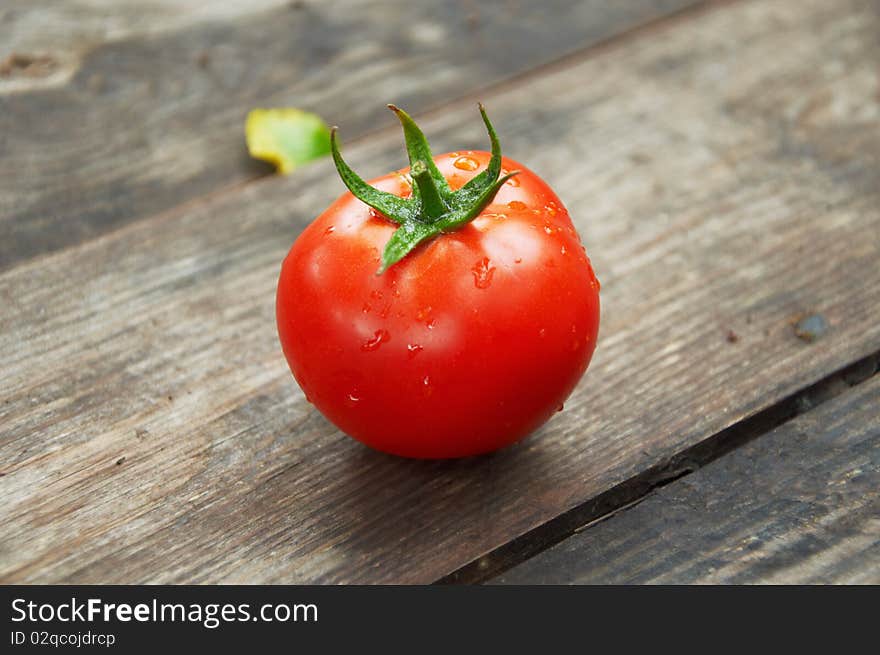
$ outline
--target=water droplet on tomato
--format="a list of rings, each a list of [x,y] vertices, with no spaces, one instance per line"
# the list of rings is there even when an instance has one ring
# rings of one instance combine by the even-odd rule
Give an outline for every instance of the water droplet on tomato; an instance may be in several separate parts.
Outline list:
[[[508,179],[505,183],[506,185],[510,185],[512,187],[518,187],[520,186],[520,182],[516,176],[513,177]]]
[[[544,232],[549,235],[552,235],[553,233],[553,229],[549,226],[544,226]]]
[[[335,226],[331,225],[332,226],[327,227],[324,232],[325,235],[328,235],[334,232],[335,230]]]
[[[472,171],[476,170],[479,166],[478,162],[473,159],[469,157],[458,157],[453,164],[457,169],[468,171]]]
[[[522,262],[522,258],[521,257],[517,257],[516,259],[515,257],[514,263],[518,264]]]
[[[423,346],[416,344],[407,344],[408,356],[413,359],[417,354],[423,350]]]
[[[360,392],[356,390],[353,390],[347,394],[346,400],[346,404],[352,406],[360,401]]]
[[[492,279],[495,269],[491,264],[489,257],[484,257],[476,263],[472,269],[475,286],[480,289],[486,289],[491,285]]]
[[[433,330],[436,324],[436,320],[432,318],[426,323],[426,327],[430,330]]]
[[[371,311],[371,307],[368,303],[364,303],[362,307],[362,312],[364,313],[368,313]]]
[[[564,245],[562,246],[561,247],[561,253],[562,255],[566,255],[567,251]]]
[[[390,340],[390,335],[385,329],[375,330],[374,336],[361,345],[361,350],[368,352],[377,350],[382,344]]]
[[[545,328],[541,328],[539,331],[539,335],[542,339],[543,338],[546,336],[546,330]]]
[[[433,392],[433,388],[431,386],[431,382],[430,378],[427,374],[422,381],[423,388],[423,392],[426,397],[430,396]]]
[[[556,412],[560,412],[564,410],[564,403],[560,403],[558,406],[557,405]]]
[[[527,209],[527,205],[523,202],[516,200],[512,200],[507,205],[511,210],[521,211]]]

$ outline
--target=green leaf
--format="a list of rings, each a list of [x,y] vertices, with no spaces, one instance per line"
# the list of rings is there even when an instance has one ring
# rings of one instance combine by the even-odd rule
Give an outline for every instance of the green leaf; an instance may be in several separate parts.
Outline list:
[[[295,108],[279,108],[275,109],[255,109],[249,112],[246,120],[245,131],[249,153],[252,157],[275,164],[280,174],[288,174],[301,165],[330,153],[330,132],[328,126],[318,115]]]

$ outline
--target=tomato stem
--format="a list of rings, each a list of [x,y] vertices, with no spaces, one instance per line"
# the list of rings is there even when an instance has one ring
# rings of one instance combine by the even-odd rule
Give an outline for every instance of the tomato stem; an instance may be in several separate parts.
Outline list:
[[[432,222],[448,212],[448,208],[441,195],[439,190],[426,165],[423,160],[418,160],[411,166],[410,174],[418,189],[421,202],[421,215],[422,219]]]
[[[440,234],[459,229],[478,216],[486,205],[490,203],[502,185],[520,171],[513,171],[501,177],[501,151],[499,141],[482,104],[479,109],[490,138],[492,155],[487,168],[454,193],[435,164],[425,135],[409,115],[394,105],[388,105],[401,121],[410,163],[410,174],[413,180],[412,198],[403,198],[377,189],[364,182],[344,161],[339,151],[335,126],[331,131],[331,150],[336,167],[343,182],[353,195],[400,226],[392,235],[383,252],[379,274],[399,261],[421,243]]]

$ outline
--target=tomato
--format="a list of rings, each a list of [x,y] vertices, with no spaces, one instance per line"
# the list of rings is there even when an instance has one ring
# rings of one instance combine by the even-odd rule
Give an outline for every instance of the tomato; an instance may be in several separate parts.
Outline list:
[[[494,152],[455,152],[432,157],[428,167],[448,197],[495,164],[495,176],[518,170],[516,177],[499,177],[488,200],[471,209],[472,218],[419,240],[394,261],[387,261],[393,233],[422,230],[423,216],[395,221],[346,192],[300,234],[283,263],[277,290],[277,324],[282,348],[294,376],[309,401],[343,432],[381,451],[414,458],[451,458],[491,452],[527,436],[561,409],[587,368],[596,344],[599,320],[599,285],[585,251],[562,202],[545,182],[518,162],[501,157],[496,138],[484,113]],[[392,196],[424,207],[432,191],[426,170],[427,143],[410,118],[395,108],[404,123],[412,168],[373,180],[369,185],[388,194],[380,197],[393,204]],[[397,207],[379,202],[350,177],[345,184],[390,213]],[[334,137],[334,151],[343,179],[352,172],[338,155]],[[420,221],[408,228],[407,220]]]

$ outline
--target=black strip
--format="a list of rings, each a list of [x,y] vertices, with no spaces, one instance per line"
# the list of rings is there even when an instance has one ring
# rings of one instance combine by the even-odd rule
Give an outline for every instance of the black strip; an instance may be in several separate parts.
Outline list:
[[[663,463],[650,468],[586,502],[556,517],[438,580],[435,584],[474,584],[484,582],[501,574],[524,561],[557,544],[588,526],[608,518],[639,503],[655,490],[686,476],[739,447],[764,435],[788,421],[862,383],[877,374],[880,355],[878,351],[841,369],[685,450]]]

